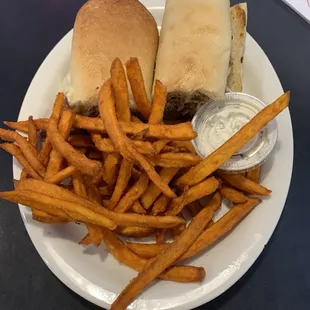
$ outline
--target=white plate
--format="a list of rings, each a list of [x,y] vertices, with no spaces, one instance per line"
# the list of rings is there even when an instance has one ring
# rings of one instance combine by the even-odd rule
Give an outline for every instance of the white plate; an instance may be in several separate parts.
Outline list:
[[[250,214],[236,229],[223,240],[211,249],[192,260],[193,265],[206,267],[207,272],[206,280],[201,284],[183,284],[161,281],[150,287],[131,305],[130,309],[187,309],[196,307],[213,299],[225,291],[241,278],[258,257],[271,236],[279,219],[284,206],[290,183],[293,159],[293,138],[289,111],[285,110],[277,119],[279,128],[279,140],[273,156],[264,167],[262,173],[262,183],[273,190],[271,198],[267,199]],[[29,212],[26,208],[21,206],[20,211],[31,240],[44,261],[50,269],[61,281],[78,294],[88,300],[104,308],[108,307],[125,286],[136,274],[133,270],[117,262],[107,251],[103,245],[98,249],[81,247],[78,242],[84,235],[85,231],[82,226],[73,224],[56,226],[42,225],[33,221]],[[68,70],[71,45],[72,31],[61,40],[44,61],[34,78],[29,88],[20,112],[19,120],[25,120],[30,115],[37,117],[45,117],[49,115],[56,94],[60,89],[61,82]],[[279,80],[270,62],[262,50],[249,34],[247,38],[244,66],[244,90],[267,103],[271,102],[283,93]],[[161,0],[142,1],[151,11],[159,25],[161,24],[165,1]],[[19,178],[20,168],[14,160],[14,177]],[[227,209],[223,206],[221,214]]]

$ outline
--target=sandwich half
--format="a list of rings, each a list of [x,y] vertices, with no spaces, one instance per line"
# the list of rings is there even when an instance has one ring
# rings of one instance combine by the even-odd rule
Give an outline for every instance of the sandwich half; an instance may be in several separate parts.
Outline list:
[[[74,25],[70,68],[70,72],[65,81],[64,85],[66,94],[71,108],[78,113],[89,115],[95,114],[97,110],[99,89],[102,85],[110,76],[110,68],[113,61],[117,56],[124,63],[132,57],[137,57],[139,61],[144,79],[146,90],[149,97],[151,94],[154,71],[155,60],[158,46],[158,31],[156,23],[150,12],[137,0],[92,0],[85,3],[78,13]]]
[[[165,115],[165,119],[176,120],[190,119],[199,107],[210,98],[216,98],[224,95],[227,83],[227,79],[229,72],[229,65],[231,50],[231,35],[230,0],[167,0],[161,32],[156,64],[155,77],[167,86],[168,94],[168,100]]]

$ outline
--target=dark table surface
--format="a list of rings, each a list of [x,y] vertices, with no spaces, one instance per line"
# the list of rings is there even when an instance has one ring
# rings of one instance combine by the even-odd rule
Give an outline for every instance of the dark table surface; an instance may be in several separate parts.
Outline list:
[[[249,21],[248,30],[265,51],[275,68],[285,89],[290,89],[292,94],[290,109],[294,128],[295,150],[294,172],[290,191],[281,220],[272,238],[259,258],[246,275],[223,295],[198,309],[218,309],[225,310],[244,309],[301,310],[310,308],[310,228],[309,188],[310,120],[310,26],[279,0],[248,0],[249,8]],[[15,120],[30,82],[40,64],[52,48],[72,27],[76,12],[85,1],[82,0],[0,0],[0,110],[1,120]],[[11,203],[0,201],[0,309],[12,310],[19,309],[74,309],[78,310],[91,309],[100,309],[78,296],[61,283],[48,269],[34,248],[26,232],[17,208]],[[11,157],[0,151],[0,190],[12,188],[12,172]]]

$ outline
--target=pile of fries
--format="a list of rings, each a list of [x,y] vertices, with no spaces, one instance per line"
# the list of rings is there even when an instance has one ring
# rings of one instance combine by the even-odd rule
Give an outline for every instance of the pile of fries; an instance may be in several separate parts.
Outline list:
[[[125,309],[144,288],[156,278],[179,282],[200,282],[204,280],[205,269],[177,264],[196,255],[211,245],[234,228],[262,200],[251,195],[269,196],[271,191],[259,184],[260,167],[244,175],[225,174],[217,169],[253,137],[271,120],[287,107],[289,102],[289,93],[285,94],[263,110],[229,140],[204,160],[197,155],[190,141],[197,136],[190,123],[164,124],[163,119],[167,92],[165,87],[160,81],[156,81],[152,105],[146,93],[138,60],[133,58],[126,63],[127,79],[124,67],[119,59],[115,59],[111,68],[111,79],[105,82],[100,91],[99,100],[99,116],[92,118],[74,114],[67,106],[64,94],[58,93],[50,119],[34,119],[30,116],[27,121],[5,123],[11,130],[0,129],[0,136],[5,142],[0,147],[13,155],[23,168],[20,180],[15,180],[15,190],[0,193],[0,198],[31,207],[33,219],[42,223],[55,224],[73,222],[84,223],[89,233],[81,239],[80,244],[98,246],[103,242],[117,260],[139,272],[138,276],[130,282],[112,305],[112,309]],[[234,204],[220,220],[213,222],[216,211],[220,208],[223,196]],[[130,110],[127,77],[139,112],[134,116]],[[130,241],[126,238],[140,238],[154,235],[156,242],[151,244]],[[192,218],[188,226],[182,214],[186,209],[190,211]],[[46,133],[42,146],[38,138],[44,136],[38,133]],[[207,196],[207,204],[201,205],[200,199]],[[27,138],[18,132],[28,133]]]

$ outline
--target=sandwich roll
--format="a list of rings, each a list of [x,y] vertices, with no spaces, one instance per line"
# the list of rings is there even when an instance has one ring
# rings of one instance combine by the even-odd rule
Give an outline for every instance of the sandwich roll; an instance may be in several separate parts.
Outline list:
[[[74,26],[71,57],[70,70],[69,76],[66,79],[65,85],[67,98],[72,109],[79,113],[89,115],[93,114],[97,111],[99,87],[110,77],[110,68],[113,61],[116,57],[120,58],[123,64],[132,57],[137,57],[139,61],[144,79],[147,95],[150,96],[152,87],[153,80],[155,59],[158,46],[158,32],[156,22],[148,10],[137,0],[92,0],[87,2],[79,11],[76,18]]]
[[[155,79],[160,80],[163,84],[167,86],[168,94],[168,101],[165,116],[166,119],[186,119],[191,118],[199,106],[209,98],[214,98],[224,95],[229,71],[229,62],[231,50],[231,37],[230,4],[230,0],[167,0],[166,5],[161,32],[155,72]]]

